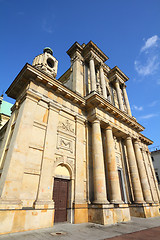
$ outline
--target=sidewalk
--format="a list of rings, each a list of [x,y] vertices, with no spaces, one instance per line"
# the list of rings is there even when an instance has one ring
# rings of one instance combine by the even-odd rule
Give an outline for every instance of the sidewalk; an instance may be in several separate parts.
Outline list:
[[[0,239],[7,240],[107,240],[105,239],[118,240],[129,239],[136,240],[140,239],[141,240],[150,240],[148,239],[156,240],[160,240],[160,217],[144,219],[145,218],[134,218],[129,222],[124,223],[119,223],[115,225],[109,225],[105,226],[97,224],[90,223],[80,224],[71,224],[67,223],[59,224],[54,225],[52,228],[41,229],[27,232],[16,233],[4,235],[0,235]]]

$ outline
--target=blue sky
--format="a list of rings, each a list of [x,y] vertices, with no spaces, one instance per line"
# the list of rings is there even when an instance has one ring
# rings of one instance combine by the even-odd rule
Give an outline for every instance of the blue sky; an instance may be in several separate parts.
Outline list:
[[[58,77],[66,71],[70,65],[70,60],[66,53],[70,46],[77,40],[80,44],[85,43],[91,40],[97,44],[101,50],[105,52],[109,59],[106,63],[112,68],[116,65],[130,78],[127,84],[127,90],[133,114],[142,125],[146,128],[143,133],[149,138],[154,141],[154,146],[160,145],[160,46],[160,0],[101,0],[97,1],[93,0],[78,1],[72,0],[61,0],[57,1],[51,0],[42,1],[42,0],[27,1],[13,0],[0,0],[0,27],[1,35],[0,40],[1,62],[1,70],[0,93],[6,90],[26,62],[32,64],[34,57],[42,52],[44,47],[49,46],[53,49],[54,55],[59,60]],[[5,96],[5,100],[12,102],[14,101]]]

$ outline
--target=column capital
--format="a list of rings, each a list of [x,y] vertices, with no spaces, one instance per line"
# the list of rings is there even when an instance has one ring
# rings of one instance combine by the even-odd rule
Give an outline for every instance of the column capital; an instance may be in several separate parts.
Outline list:
[[[100,123],[100,119],[96,118],[95,117],[92,121],[92,124],[96,123]]]
[[[116,78],[114,82],[119,84],[120,82],[118,78]]]
[[[93,53],[90,53],[89,58],[89,60],[94,60],[95,58]]]
[[[104,129],[108,130],[112,130],[112,128],[113,128],[111,124],[107,124],[106,128]]]
[[[72,63],[78,60],[78,61],[82,62],[84,60],[81,54],[81,52],[80,54],[77,50],[71,59]]]
[[[126,137],[126,140],[132,140],[132,138],[130,134],[129,133]]]
[[[99,68],[103,68],[104,67],[104,63],[103,62],[99,62],[98,65]]]
[[[140,139],[136,137],[137,138],[133,138],[134,144],[138,144],[141,143]]]
[[[86,119],[84,117],[77,115],[75,117],[75,121],[82,124],[86,124]]]
[[[16,101],[14,105],[11,107],[11,111],[12,113],[16,110],[18,110],[20,105],[19,102],[20,101]]]
[[[125,83],[123,83],[122,86],[124,89],[127,87]]]
[[[58,105],[50,102],[49,101],[48,108],[56,112],[59,112],[61,110],[61,106]]]
[[[142,152],[146,152],[146,151],[142,146]]]

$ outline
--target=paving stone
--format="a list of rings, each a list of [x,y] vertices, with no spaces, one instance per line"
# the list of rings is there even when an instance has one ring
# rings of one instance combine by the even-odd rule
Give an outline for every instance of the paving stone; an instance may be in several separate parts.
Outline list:
[[[63,224],[56,224],[51,228],[42,229],[26,232],[16,233],[4,235],[0,235],[0,240],[87,240],[103,240],[107,239],[116,240],[130,240],[128,239],[135,240],[160,240],[160,216],[155,218],[146,219],[142,218],[132,218],[132,221],[125,223],[121,223],[113,225],[107,225],[107,226],[96,224],[91,223],[79,224],[71,224],[67,223]],[[61,234],[53,235],[57,232],[61,232],[66,234]]]

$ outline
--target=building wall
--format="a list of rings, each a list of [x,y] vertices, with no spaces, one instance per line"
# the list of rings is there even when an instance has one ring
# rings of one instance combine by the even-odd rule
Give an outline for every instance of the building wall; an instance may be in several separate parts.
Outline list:
[[[38,60],[34,60],[35,66],[26,65],[19,76],[7,91],[8,96],[15,98],[16,102],[12,109],[12,115],[4,132],[0,150],[0,167],[1,171],[0,186],[0,208],[7,211],[0,211],[0,219],[3,223],[0,227],[0,233],[4,233],[28,230],[53,226],[56,210],[55,202],[53,198],[55,177],[69,181],[68,187],[67,210],[67,221],[73,223],[92,222],[102,224],[110,224],[123,221],[129,221],[131,216],[148,217],[159,216],[159,203],[160,197],[148,147],[151,141],[140,133],[143,128],[131,115],[128,99],[124,87],[124,83],[128,79],[117,67],[111,70],[107,65],[99,64],[99,54],[104,61],[107,57],[97,48],[97,57],[88,60],[87,51],[90,44],[83,48],[74,44],[68,52],[71,58],[71,68],[58,81],[47,74],[50,69],[52,74],[57,74],[49,68],[46,75],[44,69],[38,69]],[[81,49],[82,54],[77,53],[74,47]],[[65,87],[70,81],[70,88]],[[96,48],[92,42],[92,47]]]

